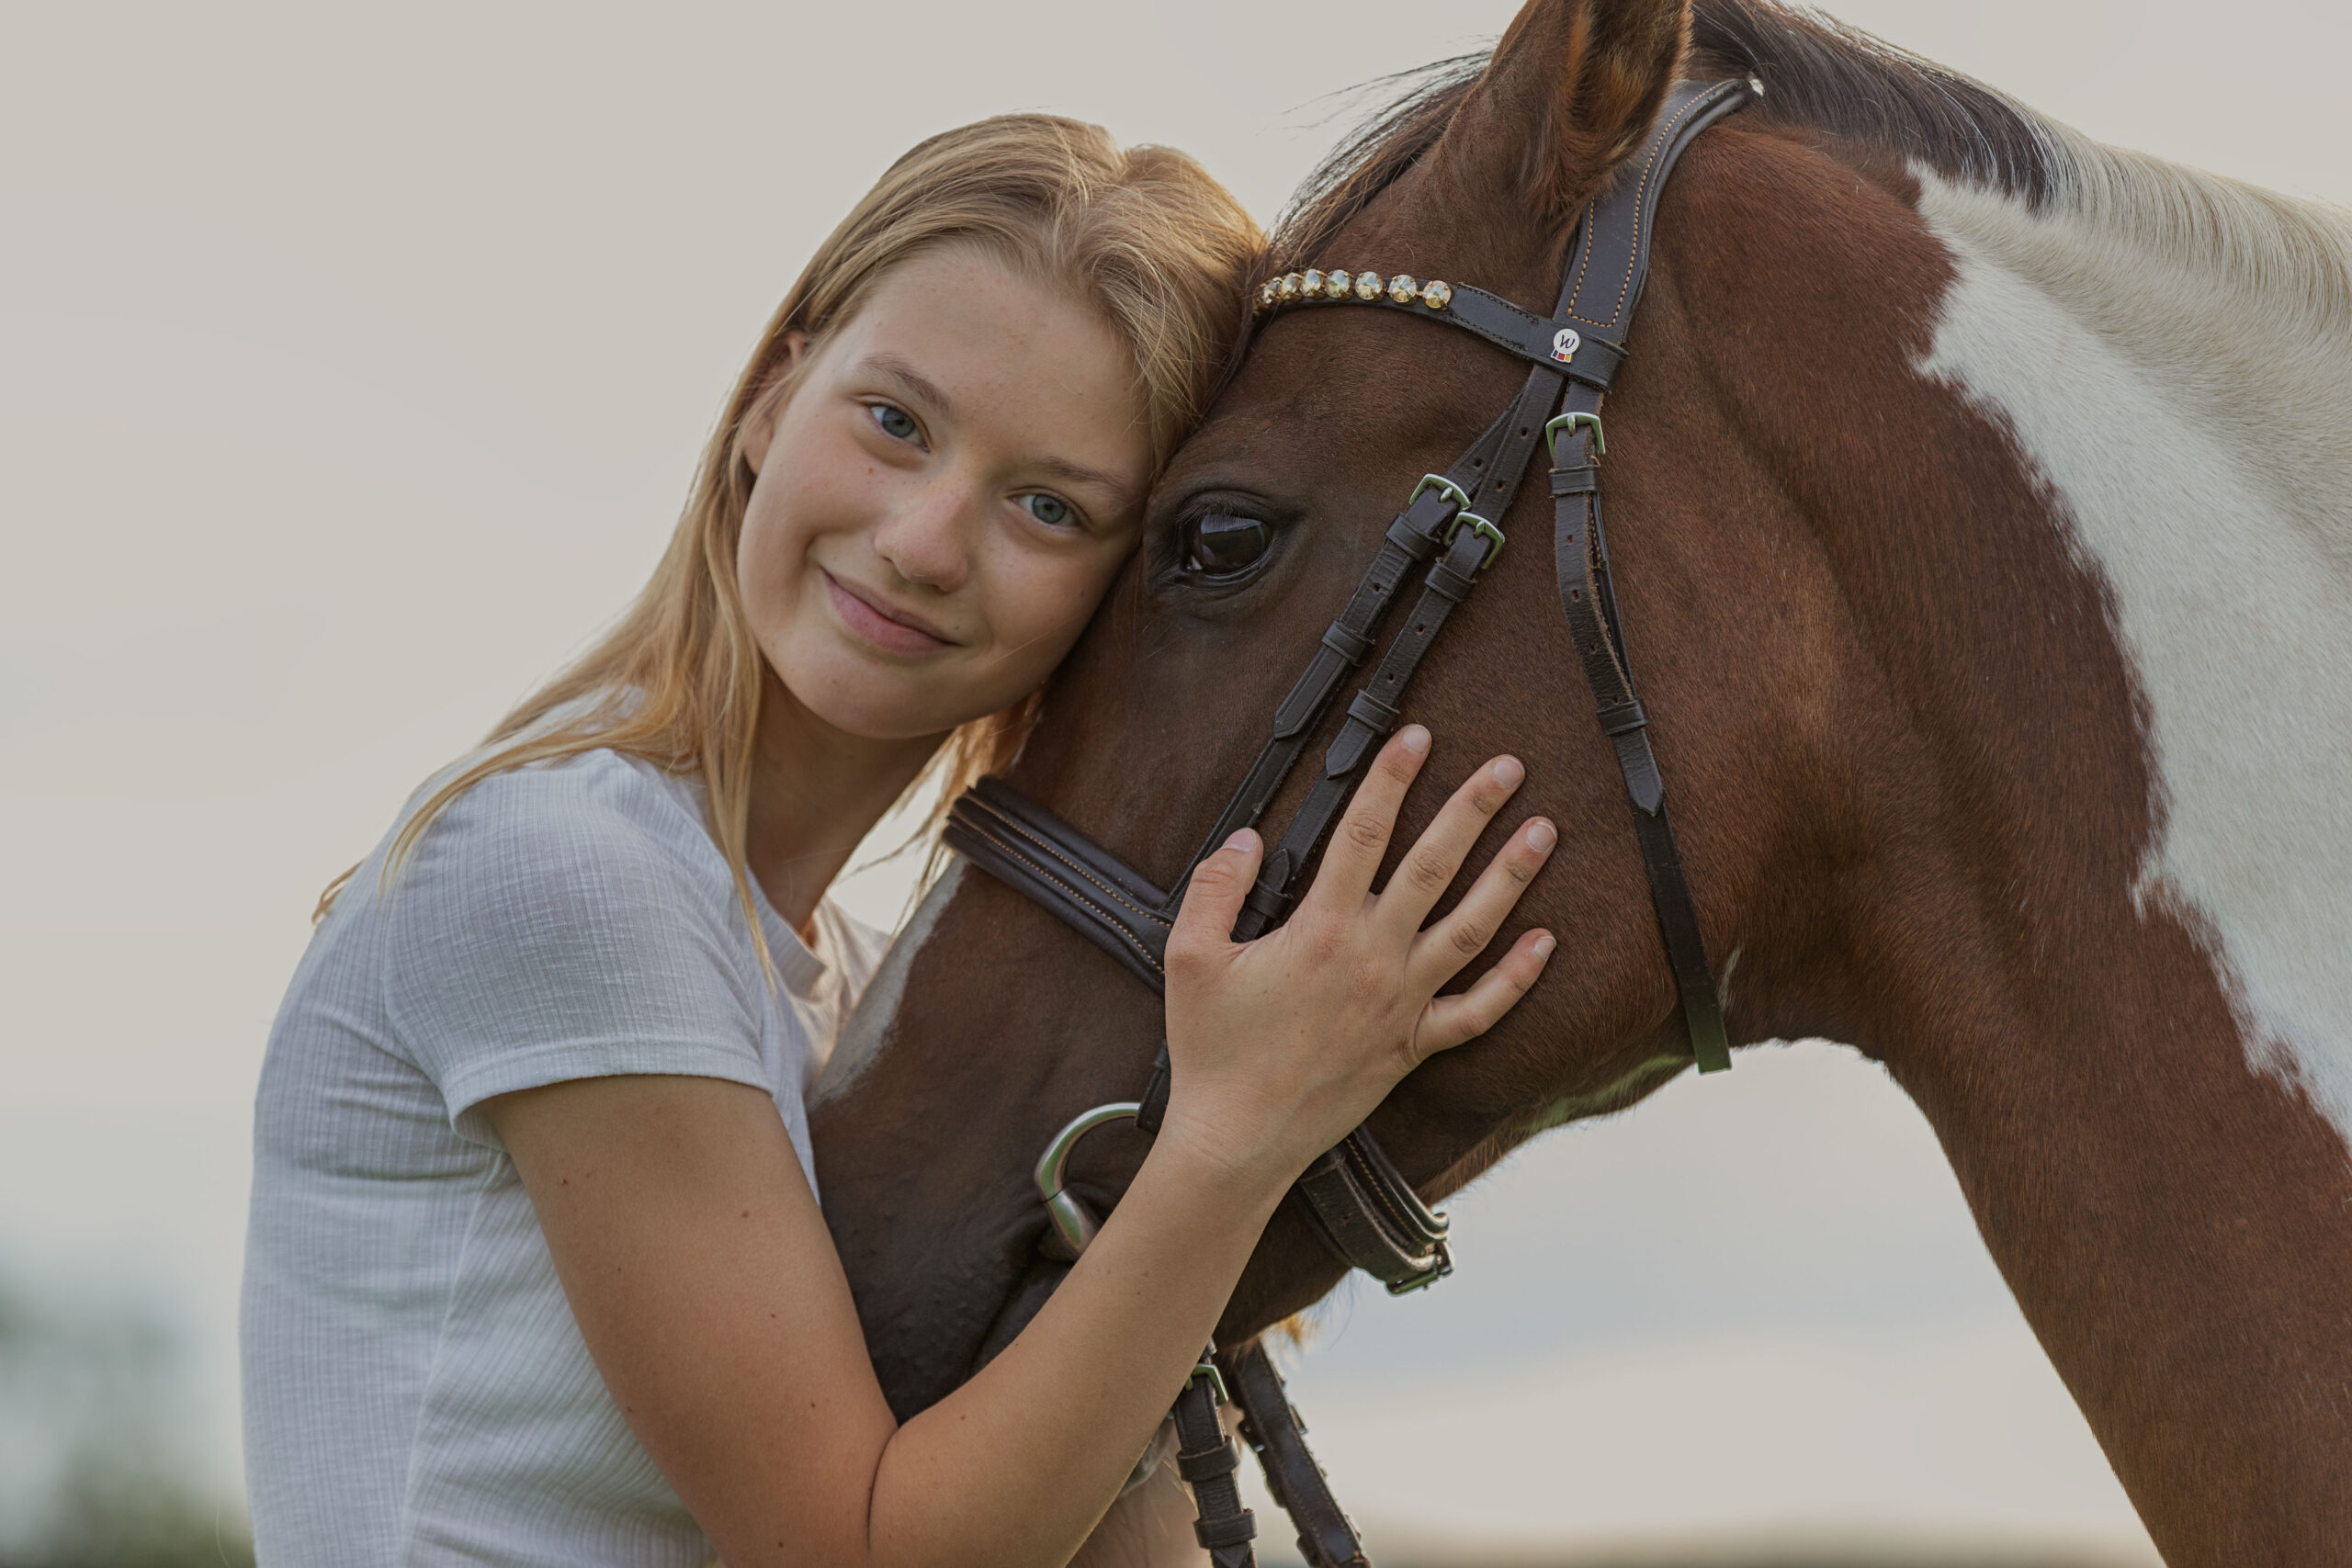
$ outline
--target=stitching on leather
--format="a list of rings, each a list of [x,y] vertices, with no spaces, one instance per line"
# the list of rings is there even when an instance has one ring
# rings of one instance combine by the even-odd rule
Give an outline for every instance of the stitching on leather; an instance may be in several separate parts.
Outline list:
[[[1344,1222],[1362,1212],[1372,1223],[1373,1239],[1391,1253],[1402,1264],[1410,1269],[1413,1260],[1383,1225],[1381,1213],[1360,1210],[1354,1205],[1329,1196],[1325,1190],[1335,1184],[1346,1191],[1353,1190],[1343,1175],[1334,1169],[1312,1179],[1303,1178],[1298,1185],[1309,1194],[1310,1201],[1321,1214],[1326,1203],[1316,1200],[1323,1197],[1342,1218],[1337,1221],[1324,1213],[1324,1222],[1346,1251],[1348,1243],[1339,1233],[1352,1231],[1357,1227]],[[1374,1187],[1374,1201],[1385,1209],[1387,1199]],[[1351,1152],[1344,1157],[1352,1165],[1356,1159]]]
[[[1623,315],[1625,299],[1636,269],[1632,260],[1640,256],[1647,209],[1644,196],[1658,164],[1674,141],[1675,127],[1718,96],[1713,92],[1697,94],[1656,136],[1651,155],[1642,174],[1634,208],[1634,228],[1631,255],[1611,316],[1606,322],[1575,313],[1574,306],[1581,294],[1584,274],[1580,268],[1577,288],[1570,293],[1569,317],[1604,330],[1613,328]],[[1587,232],[1590,237],[1597,201],[1588,208]],[[1588,243],[1587,265],[1593,244]]]
[[[1398,1235],[1409,1237],[1419,1235],[1421,1227],[1396,1203],[1368,1157],[1351,1142],[1342,1142],[1349,1162],[1363,1173],[1363,1185],[1368,1188],[1383,1211],[1395,1225]],[[1413,1263],[1413,1257],[1405,1247],[1390,1240],[1400,1258],[1408,1264]]]
[[[1576,285],[1569,290],[1563,314],[1566,319],[1587,321],[1587,324],[1600,325],[1577,315],[1574,307],[1580,296],[1592,257],[1598,247],[1596,226],[1598,205],[1597,199],[1589,202],[1580,229],[1584,238]]]
[[[1087,897],[1066,881],[1052,874],[1050,868],[1032,862],[1029,868],[1043,879],[1058,886],[1068,898],[1095,913],[1102,928],[1113,931],[1130,945],[1156,974],[1165,977],[1164,966],[1145,943],[1114,917]]]
[[[1016,818],[998,813],[1001,819],[1024,839],[1035,845],[1124,908],[1157,924],[1172,929],[1172,922],[1135,902],[1122,890],[1102,879],[1052,840]]]
[[[1058,889],[1069,900],[1093,912],[1101,928],[1113,931],[1135,950],[1155,973],[1165,976],[1164,965],[1145,942],[1114,914],[1101,907],[1047,864],[1020,852],[1020,847],[985,831],[975,829],[976,835],[1003,853],[1018,866]],[[1159,924],[1169,923],[1155,915],[1147,915]]]

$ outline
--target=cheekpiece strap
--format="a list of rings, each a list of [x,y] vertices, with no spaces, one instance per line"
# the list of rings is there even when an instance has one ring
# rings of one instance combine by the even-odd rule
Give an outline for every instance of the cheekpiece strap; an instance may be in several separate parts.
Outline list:
[[[1554,500],[1556,581],[1563,611],[1595,705],[1597,721],[1619,767],[1692,1055],[1702,1074],[1731,1066],[1727,1032],[1696,910],[1667,806],[1664,781],[1649,736],[1647,712],[1639,697],[1615,598],[1602,517],[1599,468],[1604,448],[1601,389],[1577,379],[1567,386],[1545,433],[1553,461],[1549,488]],[[1580,225],[1560,313],[1568,319],[1619,331],[1629,321],[1645,281],[1657,195],[1682,151],[1705,126],[1749,102],[1754,92],[1746,82],[1680,87],[1670,98],[1643,153],[1623,173],[1610,197],[1589,206]]]

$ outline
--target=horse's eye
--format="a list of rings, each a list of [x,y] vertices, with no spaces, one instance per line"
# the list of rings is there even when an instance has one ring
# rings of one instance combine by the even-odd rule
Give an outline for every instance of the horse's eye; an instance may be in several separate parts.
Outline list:
[[[1261,558],[1271,543],[1272,529],[1261,520],[1214,513],[1191,521],[1184,529],[1186,564],[1191,570],[1213,576],[1228,576],[1248,569]]]

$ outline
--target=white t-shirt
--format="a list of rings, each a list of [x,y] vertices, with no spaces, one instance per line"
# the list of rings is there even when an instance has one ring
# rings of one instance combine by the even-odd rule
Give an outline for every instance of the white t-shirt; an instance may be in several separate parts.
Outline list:
[[[761,898],[757,909],[780,986],[764,978],[729,870],[706,828],[699,784],[602,750],[490,778],[455,799],[379,895],[380,844],[313,935],[274,1026],[256,1100],[254,1177],[241,1325],[246,1452],[256,1547],[264,1568],[413,1568],[467,1563],[702,1568],[709,1544],[617,1412],[577,1331],[527,1195],[480,1107],[490,1096],[559,1081],[616,1074],[685,1074],[754,1085],[771,1093],[805,1170],[810,1164],[802,1093],[888,938],[821,905],[813,953]]]

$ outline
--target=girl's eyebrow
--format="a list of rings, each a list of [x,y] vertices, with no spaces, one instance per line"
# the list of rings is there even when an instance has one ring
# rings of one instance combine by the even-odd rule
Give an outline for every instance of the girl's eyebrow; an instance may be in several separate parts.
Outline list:
[[[955,403],[945,391],[900,356],[878,350],[865,356],[860,367],[897,383],[913,400],[928,404],[933,411],[953,418],[956,412]]]
[[[1031,460],[1035,467],[1070,484],[1098,488],[1108,496],[1114,514],[1124,514],[1139,503],[1141,498],[1138,491],[1125,481],[1104,471],[1050,455],[1041,455]]]
[[[931,411],[954,421],[956,413],[955,401],[944,389],[899,355],[878,350],[863,358],[860,367],[897,384],[910,400],[927,405]],[[1124,513],[1140,502],[1139,489],[1116,475],[1051,454],[1041,454],[1031,459],[1033,466],[1051,476],[1072,484],[1094,488],[1105,493],[1115,513]]]

